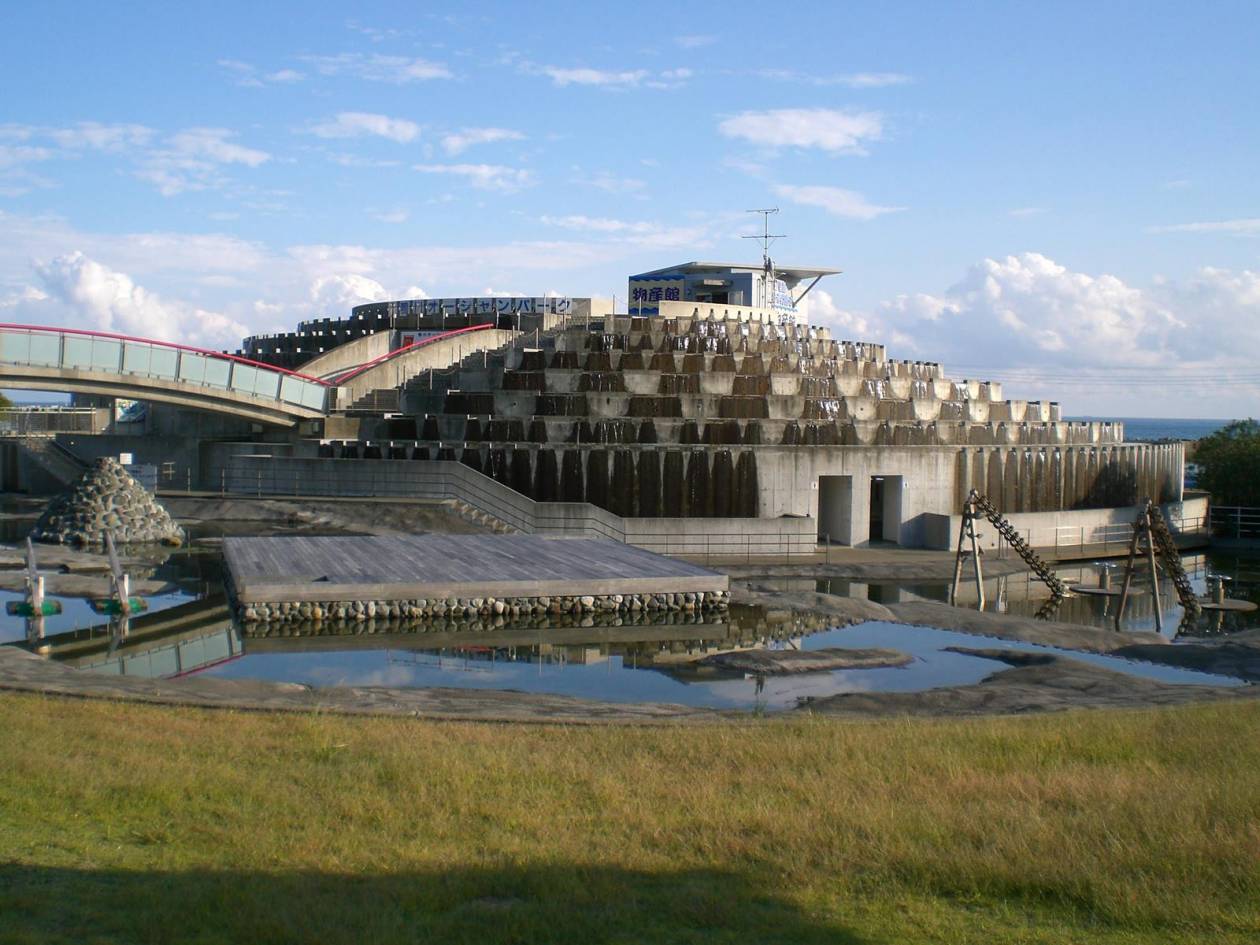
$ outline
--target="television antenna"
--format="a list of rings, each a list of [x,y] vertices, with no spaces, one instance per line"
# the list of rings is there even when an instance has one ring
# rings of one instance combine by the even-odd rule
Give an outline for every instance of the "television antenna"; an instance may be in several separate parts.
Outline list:
[[[759,213],[763,215],[763,235],[748,235],[741,237],[747,239],[757,239],[763,241],[763,266],[765,278],[762,288],[763,293],[768,296],[772,293],[775,280],[774,268],[769,252],[769,248],[777,239],[786,238],[786,234],[770,234],[769,229],[769,220],[771,215],[779,213],[779,208],[764,208],[745,211],[751,213]],[[763,297],[763,308],[767,300]]]

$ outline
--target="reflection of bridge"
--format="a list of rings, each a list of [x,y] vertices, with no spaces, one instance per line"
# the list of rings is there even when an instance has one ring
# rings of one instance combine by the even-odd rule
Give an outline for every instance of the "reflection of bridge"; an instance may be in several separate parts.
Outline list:
[[[315,378],[219,352],[109,333],[0,323],[0,387],[89,393],[165,403],[234,416],[254,422],[290,426],[300,420],[324,417],[329,404],[329,384]]]
[[[67,631],[27,641],[26,647],[75,668],[144,677],[166,677],[194,672],[240,656],[241,645],[224,598],[221,594],[162,610],[83,629]]]

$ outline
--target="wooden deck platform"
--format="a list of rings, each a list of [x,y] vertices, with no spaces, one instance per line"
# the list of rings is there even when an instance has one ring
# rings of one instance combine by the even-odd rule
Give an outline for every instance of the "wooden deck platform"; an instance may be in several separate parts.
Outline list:
[[[242,604],[312,601],[393,600],[448,598],[568,597],[727,591],[728,576],[608,539],[554,539],[525,535],[463,535],[429,534],[416,536],[315,537],[294,536],[225,538],[222,548],[236,596]]]

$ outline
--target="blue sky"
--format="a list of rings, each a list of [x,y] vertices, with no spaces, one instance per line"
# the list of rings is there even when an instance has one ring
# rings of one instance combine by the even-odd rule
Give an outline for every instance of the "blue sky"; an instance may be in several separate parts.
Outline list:
[[[271,4],[10,4],[0,45],[0,320],[92,326],[217,346],[369,299],[492,292],[624,295],[626,274],[695,258],[757,259],[750,207],[779,206],[777,260],[843,268],[814,292],[810,316],[844,337],[886,341],[893,356],[942,361],[952,374],[1002,378],[1009,396],[1060,399],[1069,414],[1230,416],[1260,413],[1260,206],[1259,4],[802,4],[471,4]]]

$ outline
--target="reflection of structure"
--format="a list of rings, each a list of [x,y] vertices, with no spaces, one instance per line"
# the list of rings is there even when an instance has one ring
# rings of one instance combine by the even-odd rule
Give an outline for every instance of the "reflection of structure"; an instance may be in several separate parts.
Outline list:
[[[237,657],[242,653],[239,633],[233,628],[225,600],[220,596],[176,606],[165,610],[133,617],[121,616],[111,619],[108,624],[46,636],[41,640],[27,645],[53,659],[82,669],[146,677],[169,677],[195,672]]]

